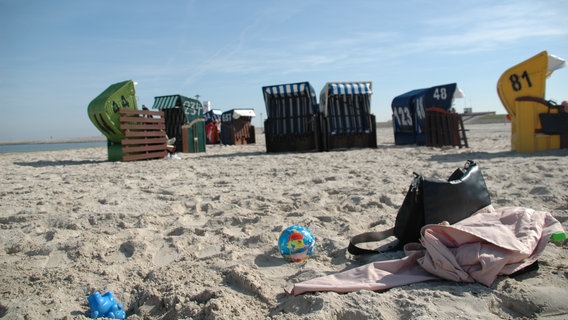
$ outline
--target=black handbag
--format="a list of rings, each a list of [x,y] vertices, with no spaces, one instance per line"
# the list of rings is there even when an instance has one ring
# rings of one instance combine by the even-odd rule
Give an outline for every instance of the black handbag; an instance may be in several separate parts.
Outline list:
[[[468,160],[463,167],[455,170],[446,181],[433,179],[414,173],[414,177],[403,202],[397,214],[394,228],[378,232],[369,232],[357,235],[350,240],[348,250],[351,254],[358,255],[397,250],[401,249],[404,244],[419,241],[421,228],[428,224],[435,224],[446,221],[452,224],[468,217],[480,209],[491,204],[491,199],[480,168],[474,161]],[[360,243],[384,240],[393,235],[399,240],[395,245],[384,251],[365,249],[355,246]]]

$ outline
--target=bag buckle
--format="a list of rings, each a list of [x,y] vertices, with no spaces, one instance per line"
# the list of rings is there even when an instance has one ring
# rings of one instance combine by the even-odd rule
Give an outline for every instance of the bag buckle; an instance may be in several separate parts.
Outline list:
[[[410,189],[413,193],[414,191],[415,199],[418,199],[419,190],[419,186],[421,181],[422,176],[418,174],[415,172],[413,172],[414,176],[412,181]]]

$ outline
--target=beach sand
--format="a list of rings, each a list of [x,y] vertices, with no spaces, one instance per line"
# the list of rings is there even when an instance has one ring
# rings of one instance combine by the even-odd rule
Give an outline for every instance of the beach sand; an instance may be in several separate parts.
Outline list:
[[[86,319],[91,315],[86,297],[96,291],[111,291],[125,307],[128,319],[496,319],[531,318],[568,319],[568,245],[549,244],[540,259],[540,269],[515,278],[501,276],[489,287],[475,283],[458,283],[444,280],[423,282],[379,292],[363,291],[346,294],[328,292],[289,296],[283,290],[286,285],[356,267],[374,260],[402,258],[402,251],[355,258],[345,251],[351,237],[362,232],[391,228],[414,172],[443,179],[468,159],[476,160],[482,170],[495,207],[520,206],[551,212],[568,231],[568,150],[556,150],[528,155],[510,151],[510,126],[506,124],[466,125],[470,148],[395,146],[391,128],[378,129],[378,148],[328,152],[266,154],[264,135],[258,134],[255,146],[207,146],[207,153],[180,154],[181,158],[125,163],[108,161],[105,147],[70,150],[0,155],[0,319]],[[282,230],[293,223],[307,226],[317,239],[316,255],[302,264],[286,262],[277,251],[277,240]]]

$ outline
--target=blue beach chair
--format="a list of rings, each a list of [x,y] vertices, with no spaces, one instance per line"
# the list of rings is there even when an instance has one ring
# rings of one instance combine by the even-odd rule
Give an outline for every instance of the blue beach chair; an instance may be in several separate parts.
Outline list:
[[[413,90],[395,97],[391,104],[393,115],[393,126],[395,142],[396,145],[405,145],[409,144],[426,145],[428,140],[427,127],[427,117],[429,109],[436,109],[442,111],[449,112],[452,107],[455,98],[462,98],[463,94],[455,82],[450,84],[440,85],[427,88]],[[437,129],[436,127],[428,126],[432,129]]]

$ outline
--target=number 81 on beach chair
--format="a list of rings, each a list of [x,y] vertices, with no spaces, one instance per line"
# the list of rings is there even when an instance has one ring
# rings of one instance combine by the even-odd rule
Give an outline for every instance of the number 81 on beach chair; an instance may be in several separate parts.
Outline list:
[[[498,80],[497,89],[500,100],[507,111],[511,121],[511,150],[528,153],[553,149],[558,149],[564,144],[563,140],[568,132],[568,114],[563,110],[550,101],[545,100],[546,80],[554,71],[565,66],[565,61],[544,51],[506,70]],[[564,127],[559,130],[548,127],[551,119],[556,127]]]

